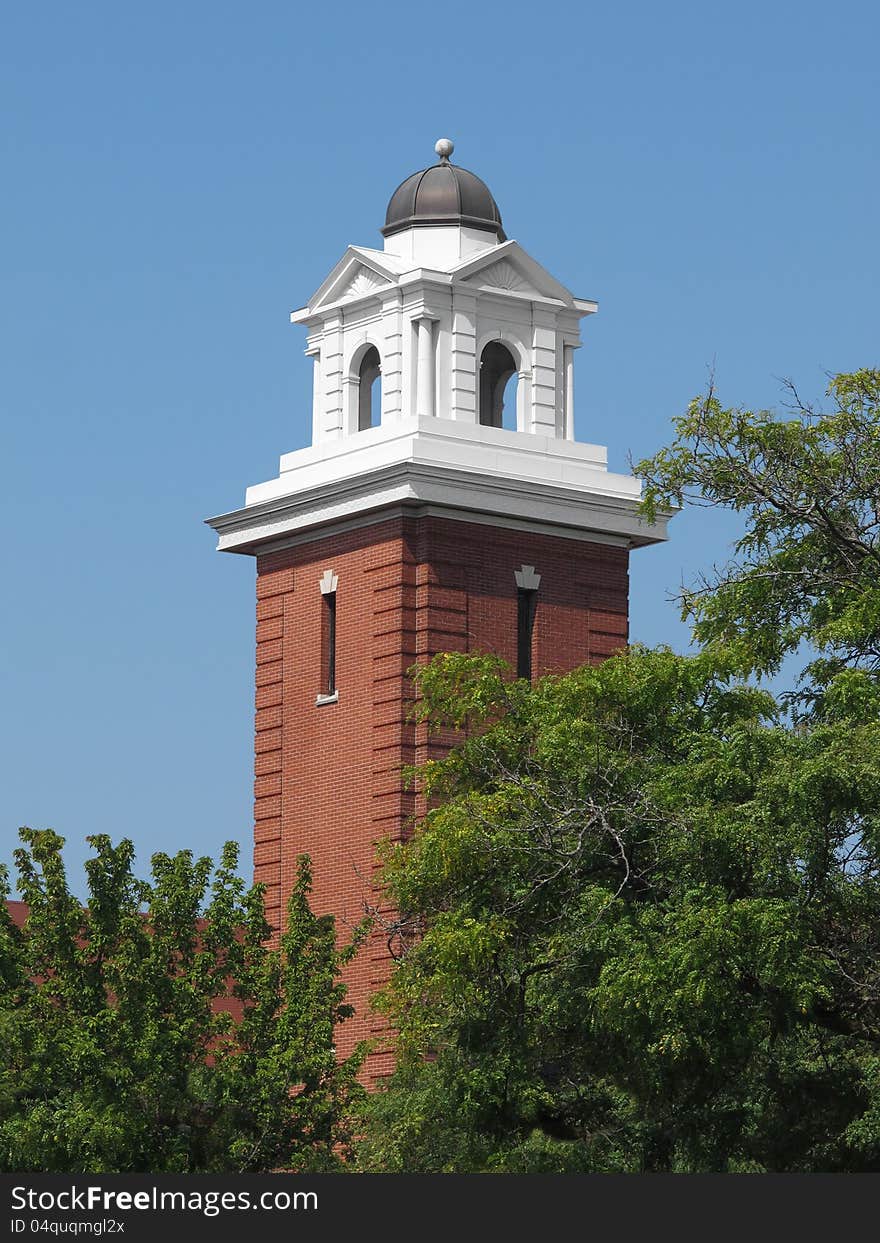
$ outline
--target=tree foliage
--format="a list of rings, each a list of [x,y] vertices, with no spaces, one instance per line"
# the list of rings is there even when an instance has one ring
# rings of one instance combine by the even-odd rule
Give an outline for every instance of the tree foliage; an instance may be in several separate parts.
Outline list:
[[[154,855],[149,883],[134,877],[132,843],[113,845],[105,835],[90,838],[95,855],[87,862],[88,900],[85,907],[70,893],[62,858],[63,840],[53,832],[24,830],[16,859],[22,896],[30,908],[24,928],[18,928],[0,906],[0,1168],[10,1171],[102,1172],[190,1172],[336,1169],[348,1149],[361,1093],[355,1077],[364,1051],[337,1063],[333,1039],[337,1027],[349,1014],[338,972],[355,947],[337,951],[333,919],[314,917],[309,905],[309,860],[302,858],[279,950],[270,949],[260,888],[247,889],[236,873],[237,849],[229,842],[215,871],[209,858],[193,859],[189,852]]]
[[[787,385],[795,418],[779,419],[770,412],[725,408],[713,392],[692,402],[683,418],[676,419],[674,444],[635,466],[646,481],[645,498],[648,515],[669,503],[726,506],[742,515],[746,524],[730,564],[682,594],[683,615],[693,621],[696,640],[710,649],[721,649],[743,674],[777,672],[784,657],[806,643],[815,655],[805,671],[802,701],[812,710],[849,711],[854,702],[876,715],[880,706],[880,402],[880,370],[835,375],[828,387],[834,410],[821,414],[802,402],[793,384]]]
[[[432,728],[462,730],[462,742],[420,773],[430,807],[409,843],[388,849],[384,871],[407,949],[382,1002],[399,1029],[400,1068],[372,1104],[373,1124],[360,1156],[366,1168],[401,1170],[658,1170],[835,1171],[880,1169],[880,727],[876,706],[878,372],[834,379],[835,414],[784,419],[722,408],[713,395],[690,408],[673,447],[650,462],[647,508],[696,496],[743,512],[747,527],[729,568],[685,597],[703,649],[691,658],[635,647],[601,664],[529,686],[490,656],[442,655],[418,673],[421,712]],[[737,678],[778,668],[784,656],[805,642],[815,649],[794,723],[770,695]]]

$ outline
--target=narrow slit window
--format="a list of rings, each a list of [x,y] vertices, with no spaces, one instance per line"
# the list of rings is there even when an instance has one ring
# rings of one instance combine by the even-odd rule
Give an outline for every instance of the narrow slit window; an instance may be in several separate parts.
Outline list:
[[[338,578],[331,568],[324,571],[319,582],[321,597],[321,648],[320,689],[316,699],[318,705],[337,702],[336,659],[337,600],[336,591]]]
[[[517,588],[517,677],[531,681],[532,677],[532,647],[537,598],[537,591],[532,589]]]
[[[322,594],[323,620],[323,659],[322,694],[326,696],[336,695],[336,591]]]

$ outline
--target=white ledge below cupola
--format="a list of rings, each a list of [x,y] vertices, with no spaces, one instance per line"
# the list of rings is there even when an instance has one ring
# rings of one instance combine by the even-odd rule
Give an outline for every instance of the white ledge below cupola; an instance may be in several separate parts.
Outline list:
[[[373,428],[354,436],[285,454],[278,478],[248,488],[245,508],[208,520],[219,536],[218,549],[253,554],[308,537],[309,530],[341,524],[344,528],[382,520],[390,510],[413,509],[465,520],[635,547],[656,543],[666,539],[666,514],[650,525],[639,515],[640,483],[636,478],[607,471],[605,448],[440,419],[415,417],[392,426]]]

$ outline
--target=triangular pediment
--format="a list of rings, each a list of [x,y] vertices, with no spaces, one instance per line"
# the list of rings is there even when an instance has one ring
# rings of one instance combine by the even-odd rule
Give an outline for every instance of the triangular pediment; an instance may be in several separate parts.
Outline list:
[[[572,306],[574,302],[572,294],[536,261],[515,241],[510,241],[470,259],[458,267],[455,272],[456,279],[485,290],[497,290],[525,297],[546,298]]]
[[[355,268],[342,289],[336,293],[338,300],[368,295],[387,287],[389,282],[362,264]]]
[[[535,294],[539,292],[509,260],[501,259],[483,269],[474,276],[467,278],[470,281],[494,288],[528,294]]]
[[[308,308],[311,312],[345,300],[371,296],[391,287],[398,275],[393,269],[350,247],[309,301]]]

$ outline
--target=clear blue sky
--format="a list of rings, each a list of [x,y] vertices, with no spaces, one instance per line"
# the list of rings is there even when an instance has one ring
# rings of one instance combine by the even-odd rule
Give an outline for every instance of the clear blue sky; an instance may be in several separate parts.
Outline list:
[[[68,838],[75,870],[90,831],[132,836],[140,856],[184,846],[215,855],[225,837],[241,839],[250,872],[254,571],[251,559],[217,555],[202,518],[239,506],[246,485],[274,476],[279,454],[307,442],[311,372],[287,312],[304,303],[349,242],[377,246],[387,199],[402,177],[430,162],[436,137],[456,140],[456,159],[489,182],[509,233],[577,294],[601,302],[577,359],[577,435],[608,445],[613,469],[659,446],[714,362],[721,396],[731,403],[774,405],[784,374],[818,396],[827,372],[878,364],[878,153],[880,8],[874,3],[553,3],[306,3],[58,4],[6,6],[0,54],[2,296],[0,334],[3,535],[1,856],[9,857],[19,823],[54,827]],[[670,545],[633,556],[632,637],[684,648],[688,637],[668,596],[680,581],[725,556],[729,524],[701,513],[676,519]]]

